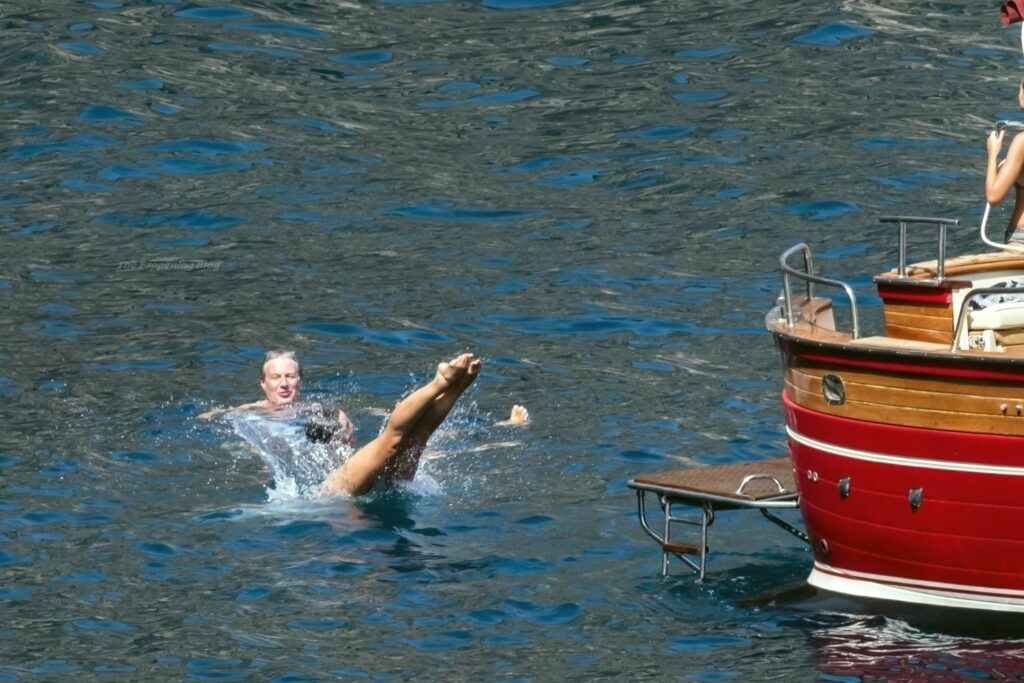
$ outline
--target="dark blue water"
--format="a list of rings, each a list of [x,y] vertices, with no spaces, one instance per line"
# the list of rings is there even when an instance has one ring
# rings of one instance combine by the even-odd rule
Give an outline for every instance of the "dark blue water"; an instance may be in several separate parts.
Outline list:
[[[870,276],[895,262],[895,236],[875,219],[888,212],[963,218],[951,251],[975,249],[985,131],[1000,113],[1012,114],[1021,61],[1016,33],[999,29],[994,3],[792,3],[545,0],[206,3],[94,0],[87,2],[7,2],[0,6],[0,320],[0,681],[81,679],[388,680],[418,676],[433,679],[968,680],[1021,675],[1024,665],[1019,630],[965,633],[958,625],[817,595],[757,596],[800,586],[812,560],[799,542],[751,517],[723,515],[716,524],[712,578],[698,586],[680,569],[662,581],[656,550],[636,525],[628,477],[693,462],[719,463],[781,454],[780,373],[762,318],[778,293],[777,254],[796,241],[809,240],[825,273],[850,279],[870,302]],[[254,400],[263,349],[293,347],[303,358],[307,392],[346,406],[363,442],[375,434],[387,409],[444,358],[470,348],[485,358],[485,372],[436,438],[419,478],[407,489],[357,500],[327,500],[279,488],[267,459],[227,425],[196,419],[210,406]],[[527,404],[535,420],[525,431],[493,426],[514,402]],[[911,258],[934,258],[932,234],[912,235]]]

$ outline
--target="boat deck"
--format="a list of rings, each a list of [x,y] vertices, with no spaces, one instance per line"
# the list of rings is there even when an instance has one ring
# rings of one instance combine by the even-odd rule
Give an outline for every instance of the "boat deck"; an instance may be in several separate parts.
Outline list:
[[[713,466],[681,469],[634,477],[628,484],[634,489],[651,491],[680,502],[711,503],[717,509],[731,509],[747,507],[764,507],[760,504],[769,501],[793,501],[797,495],[791,460],[787,456],[768,460],[736,463]]]
[[[676,556],[697,573],[700,581],[705,576],[709,551],[708,532],[718,510],[759,510],[768,520],[806,541],[806,535],[800,530],[773,514],[772,510],[798,508],[799,500],[792,463],[788,456],[773,459],[682,469],[634,477],[627,484],[637,492],[638,516],[642,529],[662,547],[662,576],[668,575],[670,556]],[[648,493],[655,494],[664,517],[661,533],[652,528],[647,518],[646,497]],[[691,525],[700,529],[697,543],[679,542],[672,539],[673,524]],[[675,504],[698,508],[700,517],[696,519],[675,516],[672,509]]]

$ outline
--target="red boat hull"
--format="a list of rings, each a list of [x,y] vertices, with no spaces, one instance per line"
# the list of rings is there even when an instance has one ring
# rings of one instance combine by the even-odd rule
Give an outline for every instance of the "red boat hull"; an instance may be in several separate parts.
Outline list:
[[[1024,322],[1022,304],[1003,298],[996,304],[982,300],[997,293],[1021,297],[1018,281],[1024,278],[1024,254],[1013,252],[972,255],[903,267],[875,277],[883,307],[884,334],[868,337],[859,333],[856,300],[847,284],[813,277],[808,246],[799,244],[782,255],[787,279],[781,304],[767,314],[766,323],[781,351],[785,376],[783,396],[788,438],[803,514],[816,559],[810,583],[843,593],[935,605],[1024,612]],[[832,301],[814,296],[809,283],[846,287],[853,331],[838,329]],[[807,280],[806,296],[794,298],[791,278]],[[785,260],[802,250],[806,273]],[[899,217],[900,223],[942,223],[941,219]]]
[[[1024,610],[1024,452],[1024,437],[907,427],[829,415],[800,406],[783,393],[790,448],[799,483],[802,511],[817,561],[811,583],[833,590],[867,596],[990,609]],[[911,499],[920,490],[920,499],[915,505]],[[912,597],[899,595],[911,591]]]

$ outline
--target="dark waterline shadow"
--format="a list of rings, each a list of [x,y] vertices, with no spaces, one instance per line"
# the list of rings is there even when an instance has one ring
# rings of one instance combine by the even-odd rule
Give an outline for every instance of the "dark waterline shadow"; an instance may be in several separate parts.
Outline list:
[[[803,581],[761,593],[738,601],[742,606],[790,611],[800,615],[823,614],[861,619],[899,620],[925,633],[969,638],[990,639],[1017,638],[1024,636],[1024,614],[987,611],[983,610],[920,605],[850,596],[819,589]]]

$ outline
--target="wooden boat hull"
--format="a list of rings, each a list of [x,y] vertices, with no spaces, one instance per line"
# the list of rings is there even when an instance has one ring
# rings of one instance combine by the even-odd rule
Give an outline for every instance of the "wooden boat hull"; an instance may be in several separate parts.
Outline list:
[[[809,583],[824,589],[859,596],[923,604],[1005,611],[1024,611],[1024,405],[1024,365],[959,355],[913,354],[813,343],[776,333],[787,373],[783,397],[788,439],[800,493],[800,506],[816,559]],[[842,401],[831,401],[822,386],[826,376],[843,387]]]

